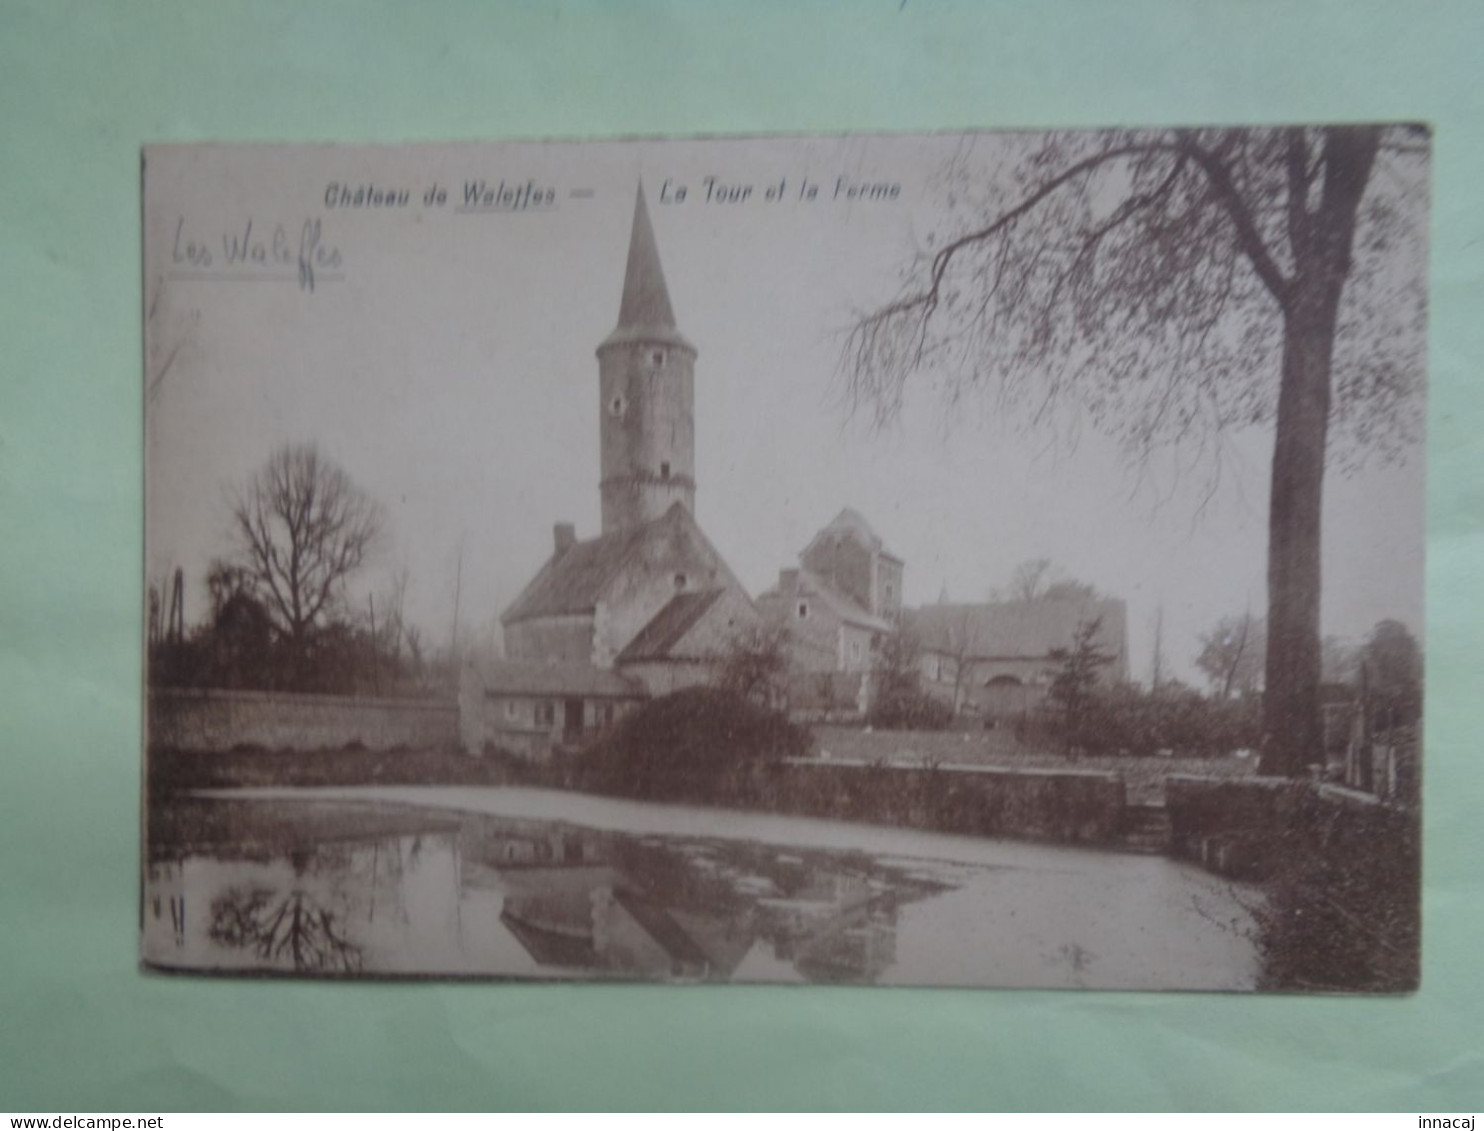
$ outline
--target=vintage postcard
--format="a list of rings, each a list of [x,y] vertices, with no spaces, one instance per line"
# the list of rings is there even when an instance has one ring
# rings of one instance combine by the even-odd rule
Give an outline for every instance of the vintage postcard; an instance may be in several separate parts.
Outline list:
[[[1406,992],[1418,982],[1426,253],[1430,133],[1423,125],[1315,126],[345,147],[189,145],[149,147],[143,157],[146,497],[147,735],[140,953],[152,969],[319,977],[468,977],[1225,990]]]

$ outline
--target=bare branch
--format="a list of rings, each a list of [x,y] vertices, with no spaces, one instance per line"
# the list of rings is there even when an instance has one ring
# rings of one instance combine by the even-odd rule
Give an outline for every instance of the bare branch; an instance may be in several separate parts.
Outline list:
[[[356,488],[342,470],[323,460],[313,446],[289,446],[278,449],[262,470],[236,497],[232,513],[242,556],[256,580],[264,586],[281,627],[295,640],[302,640],[328,609],[341,583],[364,563],[382,527],[379,508]]]
[[[1287,305],[1291,288],[1290,283],[1273,260],[1256,226],[1250,209],[1235,185],[1229,166],[1215,154],[1201,145],[1192,133],[1182,133],[1180,145],[1200,166],[1233,224],[1239,246],[1268,290],[1282,307]]]

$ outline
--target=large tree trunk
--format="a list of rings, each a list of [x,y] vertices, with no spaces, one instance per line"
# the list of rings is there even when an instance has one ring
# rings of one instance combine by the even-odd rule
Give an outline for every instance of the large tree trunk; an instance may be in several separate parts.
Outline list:
[[[1337,127],[1324,131],[1324,187],[1317,211],[1300,218],[1294,252],[1295,270],[1284,308],[1284,343],[1272,473],[1268,575],[1268,631],[1260,772],[1290,776],[1301,774],[1307,765],[1324,762],[1320,697],[1321,665],[1321,515],[1334,342],[1339,304],[1350,266],[1356,215],[1376,154],[1380,132],[1372,128]]]
[[[1260,769],[1265,774],[1296,775],[1308,764],[1323,761],[1319,689],[1321,674],[1320,600],[1321,596],[1321,511],[1329,404],[1334,315],[1314,300],[1298,302],[1286,320],[1283,365],[1272,473],[1268,573],[1268,639],[1265,682],[1263,741]]]

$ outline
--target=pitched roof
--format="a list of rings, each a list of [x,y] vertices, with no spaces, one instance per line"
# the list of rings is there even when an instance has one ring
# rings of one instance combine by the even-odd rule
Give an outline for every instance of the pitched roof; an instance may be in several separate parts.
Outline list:
[[[640,684],[610,670],[580,663],[538,663],[497,659],[475,665],[476,675],[487,694],[512,696],[541,695],[556,697],[623,698],[643,698],[647,694]]]
[[[548,560],[502,615],[501,622],[507,624],[534,617],[591,612],[608,584],[619,572],[628,558],[656,533],[658,527],[669,520],[681,506],[677,505],[661,518],[645,524],[623,528],[595,538],[577,542]]]
[[[878,548],[883,544],[865,517],[858,511],[851,507],[844,507],[820,533],[851,532],[859,533],[868,545]]]
[[[708,956],[672,917],[666,907],[631,889],[615,887],[612,897],[666,953],[671,959],[696,973],[704,972],[710,964]]]
[[[646,624],[617,657],[618,663],[669,658],[674,648],[726,591],[719,589],[677,594]]]
[[[563,968],[591,969],[598,965],[598,958],[590,934],[584,935],[570,934],[535,925],[527,922],[507,908],[501,912],[500,921],[539,965]]]
[[[894,561],[900,562],[902,560],[884,549],[884,542],[876,533],[866,518],[857,509],[846,506],[831,521],[816,534],[804,551],[805,555],[821,539],[831,536],[852,535],[867,549],[877,552]]]
[[[617,328],[605,340],[604,345],[627,341],[661,341],[692,348],[678,332],[641,183],[637,192]]]
[[[891,623],[870,613],[850,597],[839,590],[826,579],[800,566],[797,570],[798,580],[795,595],[799,597],[818,598],[841,620],[847,623],[879,632],[893,632]],[[758,598],[759,603],[783,599],[780,587],[776,585]]]
[[[1080,624],[1101,617],[1099,640],[1122,658],[1126,648],[1126,611],[1124,601],[1114,598],[1081,599],[1069,598],[1043,598],[1033,601],[1018,601],[975,604],[936,604],[909,611],[905,619],[925,650],[984,659],[1043,658],[1054,648],[1070,647]]]
[[[506,625],[533,618],[591,613],[629,561],[647,553],[650,561],[665,558],[664,541],[690,539],[690,548],[715,564],[715,582],[742,588],[720,555],[683,504],[676,502],[659,518],[574,544],[549,559],[501,616],[501,623]]]

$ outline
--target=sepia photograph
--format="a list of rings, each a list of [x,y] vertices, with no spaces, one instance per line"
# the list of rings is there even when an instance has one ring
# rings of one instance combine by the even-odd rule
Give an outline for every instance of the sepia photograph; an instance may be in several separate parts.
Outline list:
[[[399,145],[158,145],[142,154],[146,661],[140,960],[155,971],[323,978],[470,978],[1400,994],[1417,989],[1420,966],[1426,297],[1430,130],[1401,123]]]

